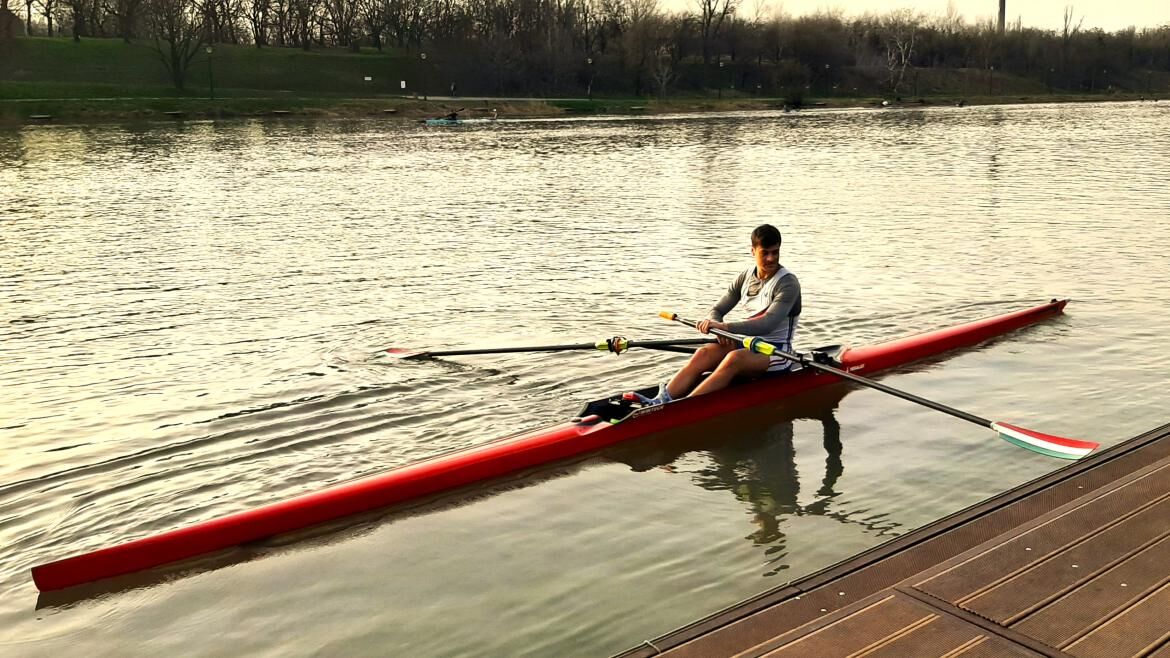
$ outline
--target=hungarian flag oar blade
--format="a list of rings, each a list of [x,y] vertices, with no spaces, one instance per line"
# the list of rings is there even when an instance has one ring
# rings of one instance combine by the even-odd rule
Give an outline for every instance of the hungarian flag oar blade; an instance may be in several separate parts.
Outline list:
[[[679,346],[707,344],[713,342],[713,338],[679,339],[665,339],[634,341],[619,336],[589,343],[532,346],[521,346],[490,348],[474,348],[428,351],[422,351],[399,348],[388,348],[383,352],[389,356],[401,359],[421,359],[450,356],[536,352],[548,352],[582,350],[608,351],[618,354],[632,348],[660,349],[666,351],[670,351]]]
[[[710,333],[741,343],[745,348],[762,354],[779,356],[821,371],[831,373],[845,379],[901,398],[993,430],[1003,439],[1015,445],[1047,456],[1073,460],[1081,458],[1099,447],[1099,443],[1049,435],[1009,424],[992,421],[958,409],[894,388],[873,380],[842,370],[799,353],[788,353],[756,337],[745,336],[717,329],[711,329]],[[697,327],[697,322],[681,318],[671,312],[661,312],[660,317],[692,327]]]
[[[1042,433],[1004,423],[992,422],[989,427],[999,433],[1000,437],[1015,445],[1049,456],[1067,459],[1078,459],[1090,453],[1098,447],[1098,443],[1066,438]]]

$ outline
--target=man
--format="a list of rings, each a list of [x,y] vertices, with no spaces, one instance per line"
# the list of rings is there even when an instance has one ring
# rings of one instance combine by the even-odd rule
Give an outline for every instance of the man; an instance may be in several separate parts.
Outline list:
[[[751,234],[752,253],[755,264],[741,273],[711,310],[708,318],[699,322],[697,327],[703,334],[715,329],[751,336],[757,336],[782,350],[790,352],[801,309],[801,290],[798,278],[778,262],[782,236],[775,227],[766,224],[758,227]],[[645,405],[657,405],[690,395],[705,394],[727,387],[736,376],[758,377],[767,374],[788,371],[795,364],[781,357],[764,355],[744,349],[739,343],[720,337],[717,342],[698,349],[687,364],[652,399],[634,394]],[[749,315],[747,320],[728,323],[723,321],[724,316],[738,304]],[[711,371],[710,375],[700,383],[703,373]]]

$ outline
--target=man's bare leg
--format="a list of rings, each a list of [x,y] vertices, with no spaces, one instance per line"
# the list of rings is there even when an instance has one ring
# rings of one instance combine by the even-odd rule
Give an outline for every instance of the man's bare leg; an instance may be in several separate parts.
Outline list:
[[[770,356],[743,349],[738,349],[727,355],[719,364],[711,375],[697,386],[691,394],[693,396],[712,392],[728,387],[734,378],[739,375],[758,376],[765,374],[770,363]]]
[[[736,351],[736,346],[726,346],[716,343],[712,343],[699,348],[692,356],[686,365],[672,378],[667,386],[667,391],[671,398],[681,398],[687,395],[699,380],[703,373],[717,368],[729,353]]]

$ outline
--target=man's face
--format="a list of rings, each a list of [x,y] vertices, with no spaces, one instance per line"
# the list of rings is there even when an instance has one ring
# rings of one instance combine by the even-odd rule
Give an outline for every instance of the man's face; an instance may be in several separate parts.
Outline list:
[[[761,246],[753,246],[752,252],[758,272],[764,274],[770,275],[778,271],[779,265],[779,259],[780,245],[774,245],[769,247]]]

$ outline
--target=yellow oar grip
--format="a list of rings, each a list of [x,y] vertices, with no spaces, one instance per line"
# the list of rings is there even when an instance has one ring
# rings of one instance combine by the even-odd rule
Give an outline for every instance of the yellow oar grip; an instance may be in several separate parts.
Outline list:
[[[609,349],[609,345],[608,341],[603,340],[595,342],[595,349],[605,351]]]
[[[772,356],[776,349],[774,345],[761,340],[757,337],[744,337],[743,344],[746,349],[768,356]]]
[[[659,313],[660,317],[670,321],[673,321],[677,316],[673,313],[665,311]]]

